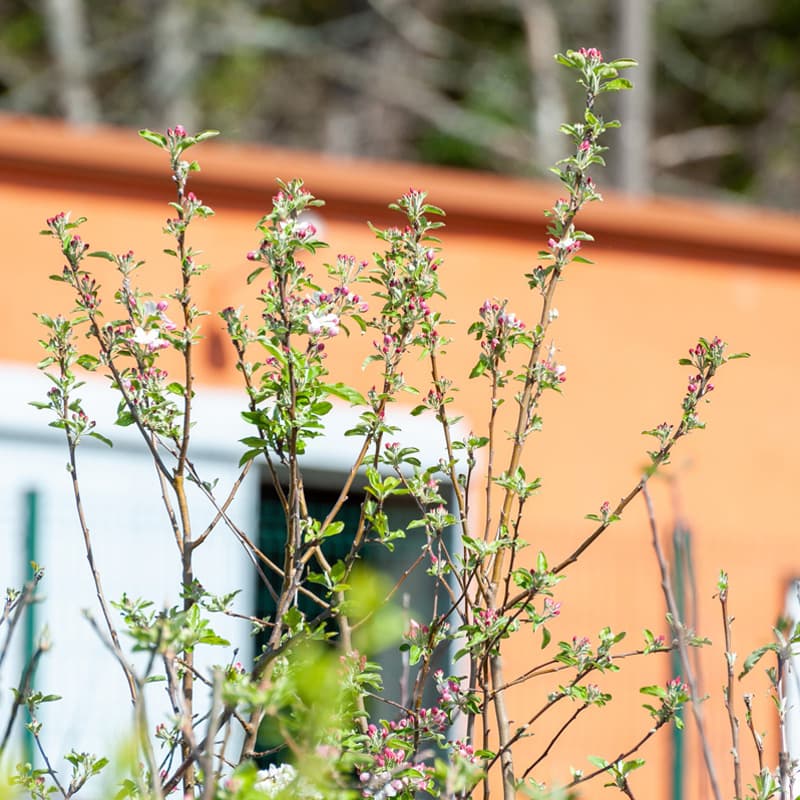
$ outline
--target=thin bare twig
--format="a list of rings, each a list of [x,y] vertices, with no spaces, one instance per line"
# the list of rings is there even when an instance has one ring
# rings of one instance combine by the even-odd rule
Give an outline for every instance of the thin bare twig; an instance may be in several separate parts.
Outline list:
[[[785,690],[785,683],[788,660],[785,640],[778,631],[780,647],[776,651],[776,666],[774,687],[776,695],[780,736],[780,746],[778,768],[778,775],[780,791],[780,800],[790,800],[795,796],[792,790],[793,778],[793,767],[789,747],[786,720],[787,702]]]
[[[742,798],[742,781],[739,742],[739,721],[735,713],[734,696],[734,663],[736,655],[732,649],[732,635],[731,626],[733,619],[728,613],[728,596],[727,577],[725,577],[724,584],[720,586],[719,599],[721,609],[725,643],[725,653],[727,682],[724,688],[724,697],[725,705],[728,715],[732,743],[731,752],[734,768],[734,798]]]
[[[757,753],[759,769],[759,773],[762,773],[764,769],[764,749],[763,738],[755,729],[752,713],[752,704],[753,694],[745,694],[743,698],[746,709],[745,719],[747,726],[751,733]]]
[[[661,583],[670,617],[672,630],[685,674],[685,679],[690,691],[692,713],[697,727],[708,777],[715,800],[722,800],[721,792],[700,705],[701,699],[698,695],[696,683],[689,655],[686,629],[681,619],[669,576],[669,568],[659,540],[653,504],[646,483],[642,483],[641,489],[646,506],[652,535],[652,540],[661,575]]]
[[[542,753],[525,771],[522,776],[523,781],[527,777],[538,764],[548,756],[552,748],[558,740],[583,711],[590,707],[589,703],[585,703],[579,706],[573,714],[569,717],[552,738]]]
[[[607,760],[607,764],[614,764],[623,761],[633,755],[663,726],[664,722],[659,722],[652,728],[632,747],[628,750],[619,754],[613,759]],[[572,782],[567,785],[568,788],[591,780],[607,771],[609,767],[601,767],[587,774],[575,778]]]
[[[560,663],[552,659],[535,666],[521,675],[505,684],[501,689],[506,689],[522,683],[532,678],[539,677],[543,675],[550,674],[573,668],[572,665]],[[642,649],[616,654],[609,653],[608,657],[610,661],[616,661],[622,659],[640,655],[648,655],[654,653],[671,653],[673,648],[669,646],[665,646],[656,650],[646,650]]]
[[[70,796],[71,792],[65,790],[58,778],[57,772],[53,768],[43,746],[39,735],[37,731],[33,730],[32,732],[34,739],[47,771],[50,776],[63,797],[66,799]]]
[[[101,642],[118,661],[123,671],[133,676],[138,690],[138,698],[134,706],[134,715],[139,740],[151,778],[151,787],[154,793],[154,800],[163,800],[164,795],[159,778],[158,767],[150,738],[145,699],[142,690],[144,686],[144,680],[138,677],[131,666],[126,660],[121,650],[116,649],[114,644],[89,612],[84,612],[85,617]],[[145,676],[149,674],[149,666]]]
[[[10,649],[11,639],[26,607],[34,601],[34,591],[43,575],[41,568],[23,587],[22,591],[13,599],[7,599],[0,624],[10,619],[2,649],[0,653],[0,667]]]
[[[11,734],[18,710],[27,702],[27,697],[30,690],[30,685],[41,655],[49,649],[49,642],[41,639],[35,651],[23,670],[10,713],[8,721],[0,747],[0,756],[4,753]]]
[[[222,693],[223,675],[220,670],[216,670],[213,677],[212,698],[211,708],[208,717],[207,731],[201,757],[204,779],[202,800],[213,800],[215,788],[215,782],[212,777],[214,773],[214,758],[213,745],[217,730],[216,719],[222,704]]]
[[[118,662],[123,671],[130,695],[131,702],[134,706],[137,701],[137,689],[133,673],[122,655],[122,649],[116,628],[112,620],[110,610],[105,596],[99,571],[95,562],[91,537],[84,511],[77,470],[76,445],[68,429],[66,429],[69,454],[69,462],[73,493],[79,522],[84,542],[84,549],[89,566],[99,606]],[[67,400],[65,395],[65,417]]]

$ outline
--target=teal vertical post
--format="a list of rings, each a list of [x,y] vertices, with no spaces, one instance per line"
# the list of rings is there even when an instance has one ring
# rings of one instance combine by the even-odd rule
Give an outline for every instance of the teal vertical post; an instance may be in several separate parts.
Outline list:
[[[37,562],[37,548],[39,495],[36,490],[29,490],[25,494],[24,573],[27,577],[32,575],[32,562]],[[24,641],[23,664],[29,664],[34,655],[36,646],[36,624],[35,603],[31,602],[25,611],[24,628]],[[23,757],[26,762],[33,763],[34,758],[35,746],[33,735],[26,728],[23,737]],[[33,688],[34,675],[31,675],[31,688]]]

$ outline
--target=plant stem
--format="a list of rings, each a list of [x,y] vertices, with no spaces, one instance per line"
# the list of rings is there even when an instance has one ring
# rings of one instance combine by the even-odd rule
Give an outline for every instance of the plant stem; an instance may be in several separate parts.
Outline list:
[[[653,504],[646,483],[642,483],[641,489],[646,505],[652,536],[652,540],[661,575],[661,584],[670,616],[673,635],[676,641],[691,699],[691,706],[701,744],[706,770],[715,800],[722,800],[722,796],[700,706],[701,699],[698,695],[694,674],[689,657],[685,626],[680,618],[679,611],[672,589],[668,565],[659,540]]]
[[[450,426],[447,420],[443,394],[440,390],[441,383],[438,368],[438,362],[435,354],[431,351],[430,358],[432,381],[434,387],[442,397],[437,412],[437,416],[442,426],[449,468],[449,473],[452,489],[455,495],[457,504],[459,509],[460,523],[463,535],[469,535],[466,507],[464,494],[458,480],[456,469],[456,460],[454,455],[450,433]]]
[[[732,650],[732,636],[731,627],[732,619],[728,614],[728,592],[727,586],[719,591],[719,598],[722,615],[725,644],[725,654],[727,681],[724,691],[725,704],[728,715],[732,743],[731,752],[734,769],[734,799],[739,800],[742,796],[742,785],[739,742],[739,721],[735,713],[734,700],[734,664],[735,654]]]
[[[34,601],[33,594],[38,583],[41,579],[43,573],[40,569],[31,579],[25,583],[23,588],[19,595],[12,601],[7,598],[4,608],[2,618],[0,618],[0,624],[8,620],[13,610],[13,616],[11,616],[2,649],[0,651],[0,668],[10,648],[10,643],[15,629],[28,605]]]
[[[510,726],[505,700],[505,692],[501,690],[495,694],[493,700],[498,727],[498,741],[500,749],[500,756],[503,785],[503,794],[504,800],[514,800],[516,796],[516,783],[511,745]],[[490,667],[493,686],[502,686],[504,682],[502,659],[500,655],[490,657]]]
[[[636,753],[659,729],[665,723],[661,722],[652,728],[632,747],[628,750],[618,755],[613,759],[607,760],[608,765],[623,761]],[[568,788],[591,780],[607,771],[609,767],[601,767],[591,772],[574,779],[566,786]]]
[[[30,688],[31,681],[41,656],[48,649],[41,643],[40,643],[23,670],[9,717],[2,741],[0,743],[0,757],[4,752],[11,734],[18,710],[26,703],[26,699]]]
[[[552,748],[562,735],[584,710],[590,707],[588,703],[584,703],[569,717],[552,738],[542,753],[523,773],[522,777],[523,781],[537,765],[548,756]]]
[[[76,446],[67,430],[67,440],[69,451],[69,461],[72,486],[79,522],[83,537],[85,552],[95,588],[96,596],[116,655],[123,671],[128,687],[131,703],[135,706],[137,699],[137,691],[133,675],[122,656],[122,650],[116,629],[112,621],[110,611],[103,590],[101,578],[95,562],[90,532],[85,517],[78,478],[76,454]],[[68,403],[65,396],[64,404]]]
[[[777,696],[777,702],[780,736],[780,746],[778,772],[780,789],[780,800],[788,800],[794,795],[791,790],[792,776],[792,765],[789,751],[786,718],[786,712],[787,700],[784,688],[786,673],[787,660],[782,650],[787,644],[779,633],[780,647],[776,652],[776,660],[775,689]]]
[[[762,736],[757,733],[754,725],[752,713],[752,695],[746,693],[743,698],[746,709],[746,713],[745,718],[747,726],[751,733],[757,753],[759,769],[759,773],[762,773],[764,769],[764,748]]]
[[[191,523],[186,495],[184,474],[176,472],[172,482],[177,499],[182,532],[181,573],[182,586],[184,594],[183,609],[187,614],[194,604],[192,588],[194,583],[194,578],[192,557],[194,549],[191,534]],[[193,716],[193,687],[194,683],[193,662],[193,651],[187,648],[183,653],[183,659],[189,667],[183,671],[182,684],[183,704],[182,713],[185,718],[184,722],[190,729]],[[188,765],[183,777],[183,785],[184,795],[194,792],[195,778],[195,766],[193,762]],[[184,731],[181,742],[181,751],[184,759],[189,759],[194,751],[194,745]]]

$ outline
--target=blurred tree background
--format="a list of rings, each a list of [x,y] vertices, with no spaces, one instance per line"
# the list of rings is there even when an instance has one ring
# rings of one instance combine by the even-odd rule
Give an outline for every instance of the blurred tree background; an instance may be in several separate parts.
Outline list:
[[[642,64],[631,76],[637,85],[614,112],[626,121],[612,152],[626,154],[611,164],[613,183],[628,191],[705,195],[791,208],[800,194],[800,2],[793,0],[113,0],[0,0],[0,109],[10,112],[61,116],[77,124],[107,123],[156,128],[181,122],[188,128],[220,128],[228,138],[348,155],[413,160],[537,177],[564,151],[558,125],[577,98],[551,56],[556,50],[597,46],[608,56],[635,56]]]

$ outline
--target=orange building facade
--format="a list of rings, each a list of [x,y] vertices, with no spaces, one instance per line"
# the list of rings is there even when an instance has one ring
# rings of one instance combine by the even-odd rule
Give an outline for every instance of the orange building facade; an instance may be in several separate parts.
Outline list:
[[[711,403],[701,410],[708,427],[678,443],[670,466],[650,483],[665,545],[678,520],[689,528],[697,599],[696,628],[715,643],[700,655],[705,717],[725,796],[733,796],[729,733],[721,693],[724,671],[719,603],[713,598],[720,569],[728,571],[738,665],[749,651],[771,639],[771,626],[786,607],[788,589],[800,574],[794,465],[800,434],[794,421],[800,398],[797,342],[800,338],[800,228],[795,217],[764,210],[662,199],[635,200],[612,196],[586,209],[578,225],[596,238],[584,251],[594,265],[571,265],[554,301],[560,315],[550,332],[568,376],[562,395],[548,394],[543,401],[544,428],[530,440],[524,466],[529,476],[542,476],[542,490],[527,508],[523,562],[542,549],[554,564],[569,554],[592,529],[583,516],[627,494],[640,476],[651,443],[640,432],[678,418],[689,370],[676,363],[701,336],[718,336],[753,357],[721,369]],[[510,298],[509,308],[529,323],[539,316],[538,300],[525,281],[544,239],[543,211],[557,196],[558,186],[406,164],[333,161],[320,156],[213,142],[191,151],[203,166],[192,188],[217,214],[192,226],[192,241],[212,266],[198,281],[197,305],[215,312],[202,321],[206,341],[196,366],[197,385],[230,394],[240,387],[216,311],[228,306],[253,306],[245,253],[258,245],[255,223],[268,209],[276,178],[300,177],[327,204],[319,210],[319,226],[333,253],[345,252],[367,260],[380,247],[365,223],[391,224],[388,204],[413,184],[448,213],[442,239],[443,314],[454,321],[445,369],[460,389],[456,406],[466,430],[484,431],[489,410],[486,381],[466,379],[479,353],[466,330],[486,297]],[[34,311],[54,314],[72,307],[65,286],[47,279],[62,268],[52,240],[37,235],[47,217],[65,209],[89,219],[81,232],[94,249],[122,252],[132,248],[148,263],[142,274],[157,293],[173,290],[172,264],[161,251],[168,243],[161,231],[172,190],[165,155],[127,130],[74,130],[55,123],[0,117],[0,222],[7,287],[0,300],[0,362],[20,370],[41,359]],[[557,594],[563,609],[552,629],[554,640],[590,636],[606,625],[628,632],[622,651],[640,648],[643,628],[666,634],[665,608],[644,505],[638,498],[568,573]],[[568,780],[570,766],[588,770],[587,753],[613,759],[649,729],[639,686],[665,682],[674,674],[667,655],[626,660],[620,673],[598,677],[597,682],[616,697],[609,709],[591,711],[554,747],[541,781]],[[679,738],[664,730],[643,749],[649,765],[630,779],[638,797],[708,797],[692,725]],[[356,334],[329,342],[332,377],[365,389],[375,380],[361,365],[371,343]],[[558,676],[545,677],[518,690],[509,704],[524,723],[558,684]],[[756,694],[757,723],[774,754],[778,736],[762,675],[755,673],[740,688]],[[520,635],[510,644],[505,670],[511,679],[542,659],[538,644]],[[544,728],[520,747],[520,759],[537,756],[549,739]],[[744,777],[755,772],[755,755],[742,724]],[[424,365],[415,365],[408,378],[424,382]],[[594,782],[582,796],[599,796],[601,784]],[[674,787],[676,753],[682,782]],[[114,280],[109,268],[101,282]]]

